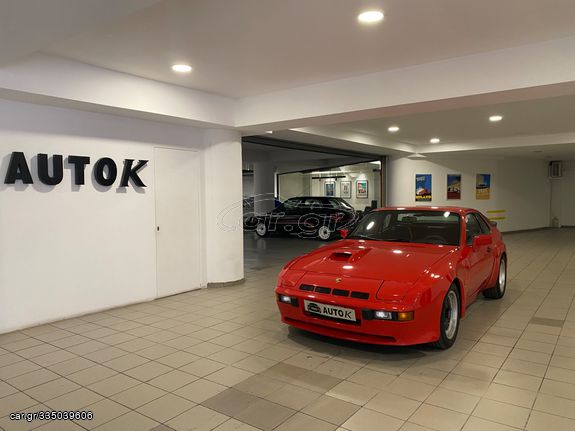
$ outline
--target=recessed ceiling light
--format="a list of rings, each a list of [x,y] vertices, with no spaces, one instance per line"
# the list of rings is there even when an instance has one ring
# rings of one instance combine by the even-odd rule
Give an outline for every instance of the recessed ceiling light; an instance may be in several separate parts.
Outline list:
[[[503,118],[503,116],[501,115],[493,115],[489,117],[489,121],[494,122],[498,122],[502,120]]]
[[[366,11],[359,14],[358,17],[358,21],[362,23],[369,24],[377,23],[378,22],[383,20],[384,16],[383,12],[376,10],[369,10],[371,11]]]
[[[398,132],[400,129],[399,127],[394,125],[395,126],[392,126],[388,127],[388,131],[392,133]]]
[[[173,64],[171,68],[174,72],[183,73],[188,73],[192,71],[192,67],[190,65],[184,64]]]
[[[273,134],[274,132],[271,130],[266,131],[265,133],[269,134]]]
[[[429,142],[432,144],[435,144],[440,143],[440,139],[438,138],[431,138]]]

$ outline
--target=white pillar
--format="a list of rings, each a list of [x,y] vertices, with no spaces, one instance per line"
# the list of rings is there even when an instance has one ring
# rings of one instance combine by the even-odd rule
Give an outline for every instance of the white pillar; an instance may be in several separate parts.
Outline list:
[[[206,219],[204,224],[207,229],[204,236],[206,255],[206,275],[208,284],[231,282],[243,279],[244,275],[243,248],[243,240],[242,171],[241,136],[239,131],[215,129],[205,131],[205,140],[204,165],[205,175],[204,194]]]
[[[254,212],[257,214],[264,214],[274,209],[275,175],[275,167],[272,162],[269,161],[265,162],[256,162],[254,165]]]

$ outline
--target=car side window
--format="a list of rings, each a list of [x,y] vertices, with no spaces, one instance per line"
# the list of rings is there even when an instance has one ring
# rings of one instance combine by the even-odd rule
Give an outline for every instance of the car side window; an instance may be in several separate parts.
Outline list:
[[[481,228],[477,219],[474,214],[466,214],[466,244],[471,245],[474,237],[481,234]]]
[[[475,214],[480,226],[482,234],[490,234],[491,232],[491,230],[489,226],[482,216],[479,214]]]

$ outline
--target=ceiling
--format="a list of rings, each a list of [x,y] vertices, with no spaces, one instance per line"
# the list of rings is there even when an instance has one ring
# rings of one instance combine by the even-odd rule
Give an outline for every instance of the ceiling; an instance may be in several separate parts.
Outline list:
[[[463,150],[503,156],[509,155],[542,158],[575,158],[575,95],[565,96],[430,112],[323,126],[273,132],[274,138],[288,139],[322,145],[322,141],[328,141],[327,136],[340,144],[346,142],[362,143],[364,150],[377,154],[420,153],[432,157],[441,157]],[[489,116],[495,114],[503,115],[503,120],[495,123],[489,121]],[[393,124],[401,128],[397,133],[390,133],[387,128]],[[429,139],[436,136],[442,140],[439,144],[430,144]]]
[[[164,0],[105,24],[51,44],[43,51],[110,69],[232,97],[241,97],[348,77],[565,37],[575,35],[575,2],[571,0],[489,0],[473,1],[451,0],[202,0]],[[359,12],[370,8],[381,8],[386,16],[382,23],[370,26],[360,25],[355,18]],[[184,76],[174,74],[169,66],[176,62],[188,62],[195,68],[191,74]]]

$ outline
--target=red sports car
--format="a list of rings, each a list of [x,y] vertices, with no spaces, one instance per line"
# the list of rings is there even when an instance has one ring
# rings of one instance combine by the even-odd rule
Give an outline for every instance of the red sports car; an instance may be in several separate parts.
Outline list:
[[[476,210],[452,207],[411,207],[407,208],[383,208],[368,213],[351,233],[342,231],[343,239],[291,260],[280,272],[275,290],[282,321],[294,327],[336,338],[373,344],[406,345],[432,343],[439,348],[450,348],[457,336],[460,318],[465,314],[466,308],[481,291],[486,298],[499,299],[505,294],[507,274],[507,259],[506,248],[496,224]]]

